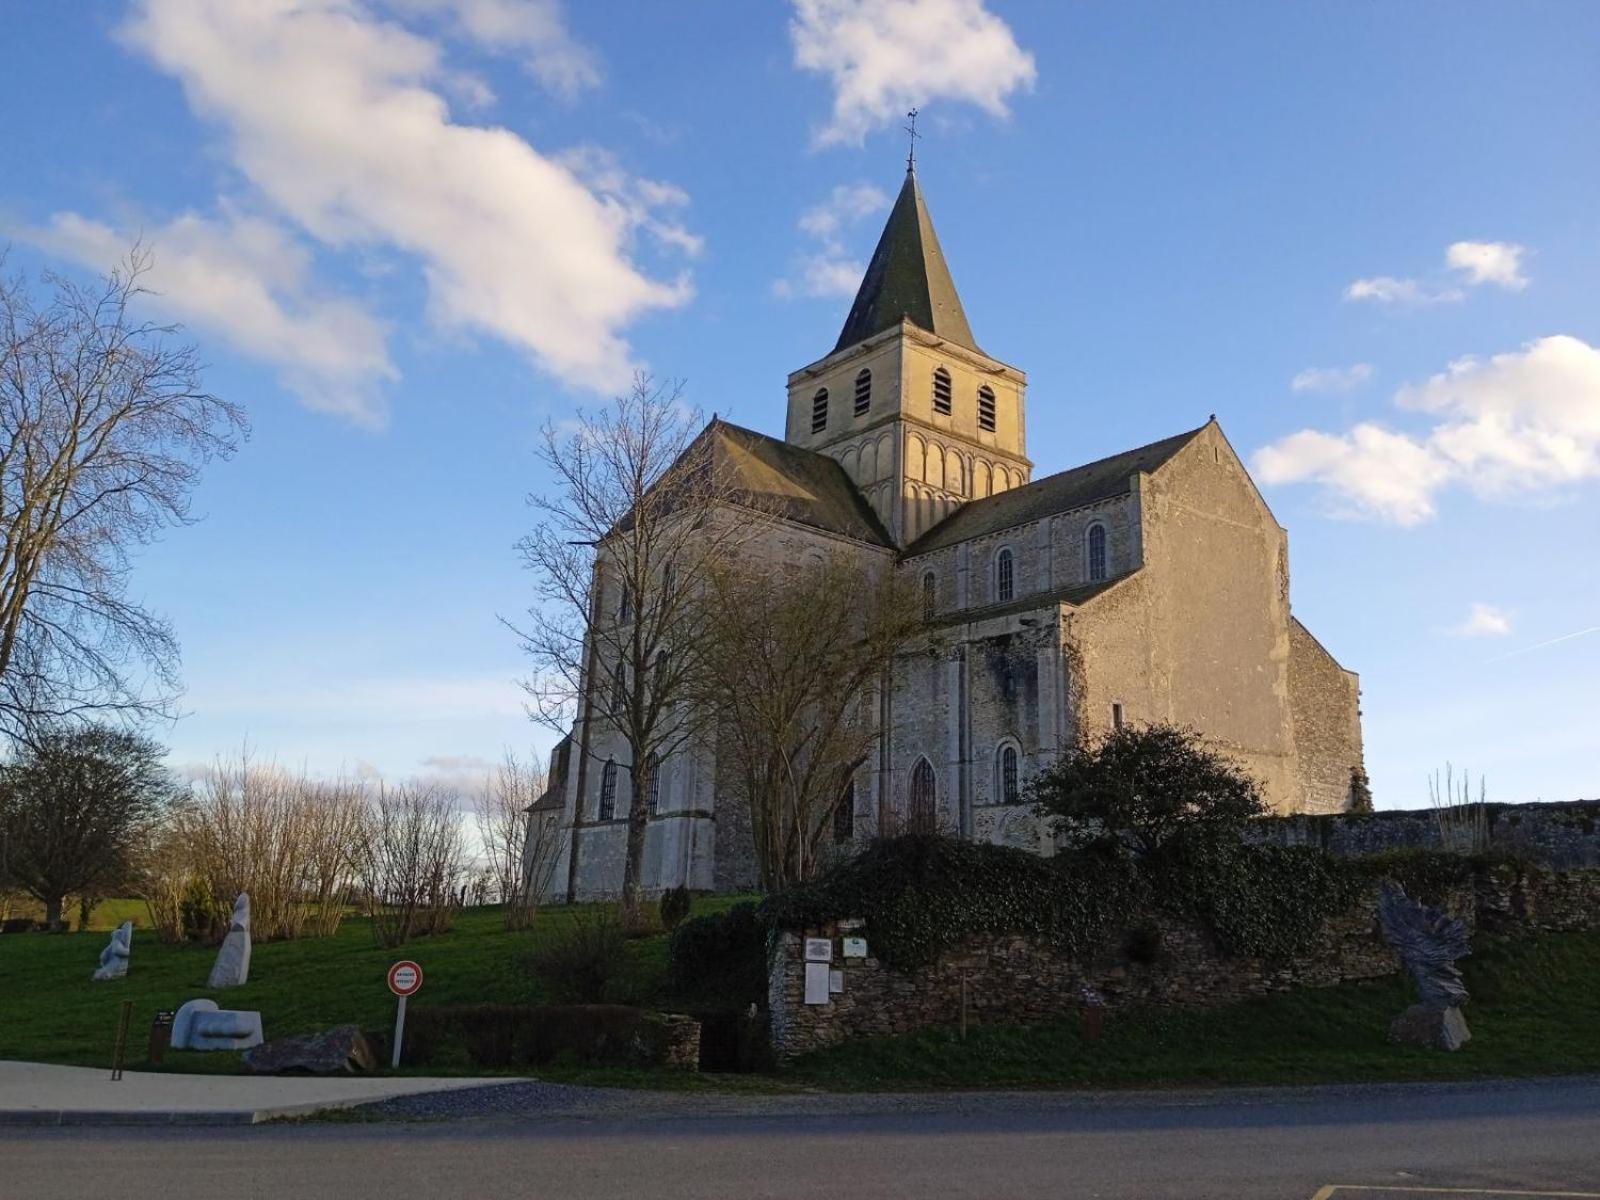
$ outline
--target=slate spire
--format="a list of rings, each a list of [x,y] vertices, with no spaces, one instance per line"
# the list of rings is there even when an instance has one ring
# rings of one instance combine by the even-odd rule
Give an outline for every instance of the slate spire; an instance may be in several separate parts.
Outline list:
[[[914,169],[908,169],[905,181],[893,207],[833,352],[837,352],[895,326],[903,319],[935,335],[981,353],[973,337],[932,224]]]

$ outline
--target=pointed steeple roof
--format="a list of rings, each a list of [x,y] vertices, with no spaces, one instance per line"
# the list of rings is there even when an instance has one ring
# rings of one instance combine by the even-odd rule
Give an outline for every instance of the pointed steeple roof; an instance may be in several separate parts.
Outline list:
[[[903,186],[889,216],[835,348],[836,352],[898,325],[903,319],[940,337],[981,353],[975,342],[939,243],[914,171],[908,169]]]

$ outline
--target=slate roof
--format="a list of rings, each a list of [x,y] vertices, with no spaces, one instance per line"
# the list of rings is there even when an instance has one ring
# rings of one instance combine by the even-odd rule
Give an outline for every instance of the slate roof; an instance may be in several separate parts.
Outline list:
[[[975,341],[941,249],[915,174],[910,170],[888,218],[835,347],[835,353],[907,321],[942,338],[981,353]]]
[[[1025,486],[966,503],[909,545],[903,555],[910,557],[941,549],[956,543],[1031,522],[1096,501],[1128,493],[1134,472],[1151,472],[1162,466],[1206,427],[1202,427],[1037,480]]]
[[[753,507],[818,529],[889,548],[894,544],[872,508],[835,459],[715,418],[705,434],[718,438],[716,453],[719,471],[732,470],[734,486],[748,497]]]
[[[989,618],[1027,612],[1050,607],[1063,603],[1077,607],[1138,573],[1136,568],[1110,576],[1105,580],[1073,584],[1045,591],[1024,594],[1011,601],[943,611],[936,616],[933,624],[943,626],[975,622]]]

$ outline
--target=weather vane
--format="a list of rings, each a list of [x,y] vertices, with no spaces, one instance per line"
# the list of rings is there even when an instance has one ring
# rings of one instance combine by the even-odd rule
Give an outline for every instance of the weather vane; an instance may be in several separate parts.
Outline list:
[[[916,120],[919,109],[913,107],[908,113],[908,124],[903,127],[909,136],[908,166],[907,164],[908,173],[914,171],[915,155],[915,141],[921,136],[916,129]]]

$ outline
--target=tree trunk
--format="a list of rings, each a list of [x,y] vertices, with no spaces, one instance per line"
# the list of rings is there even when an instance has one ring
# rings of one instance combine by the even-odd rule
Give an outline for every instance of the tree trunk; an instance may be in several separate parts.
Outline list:
[[[636,768],[632,774],[633,784],[628,822],[624,875],[622,888],[620,918],[624,928],[631,931],[641,928],[643,924],[642,866],[649,815],[649,799],[651,784],[651,771],[648,758],[644,758],[644,765]],[[636,753],[635,762],[641,762],[640,758]]]
[[[57,895],[47,900],[45,904],[45,920],[46,928],[53,932],[63,931],[65,927],[62,917],[62,913],[64,902],[64,896]]]

